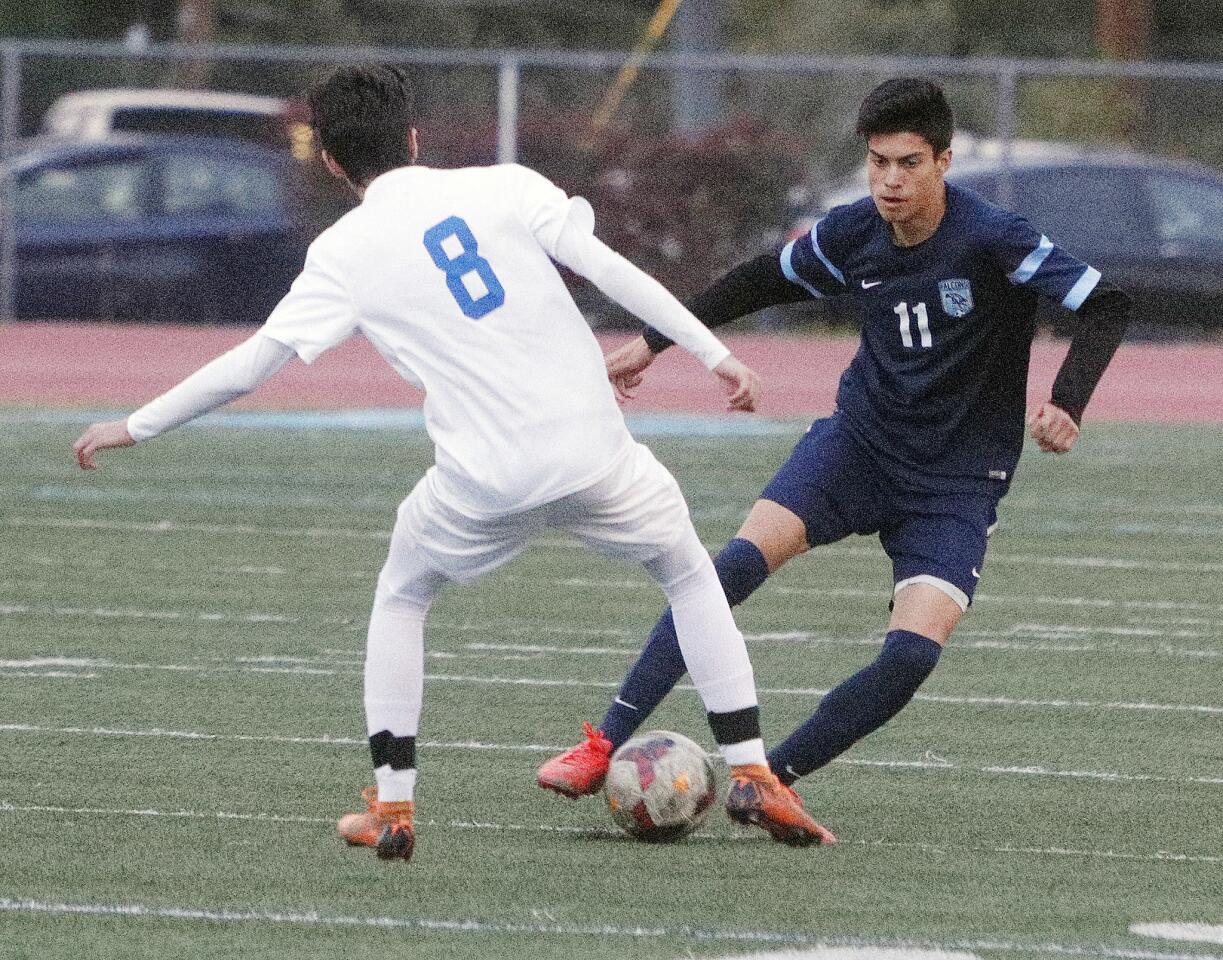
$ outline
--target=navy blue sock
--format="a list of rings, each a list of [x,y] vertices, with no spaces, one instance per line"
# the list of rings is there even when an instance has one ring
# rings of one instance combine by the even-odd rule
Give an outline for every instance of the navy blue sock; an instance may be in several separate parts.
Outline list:
[[[633,666],[600,725],[605,736],[617,747],[627,740],[685,674],[686,668],[677,638],[672,614],[669,607],[655,626],[643,651]],[[713,562],[730,606],[739,605],[768,578],[767,564],[758,547],[748,540],[737,538],[731,540]]]
[[[860,739],[882,726],[904,707],[938,662],[942,648],[935,641],[910,631],[894,630],[889,632],[882,650],[874,662],[843,682],[824,697],[814,715],[769,753],[770,766],[783,782],[788,784],[828,763]]]

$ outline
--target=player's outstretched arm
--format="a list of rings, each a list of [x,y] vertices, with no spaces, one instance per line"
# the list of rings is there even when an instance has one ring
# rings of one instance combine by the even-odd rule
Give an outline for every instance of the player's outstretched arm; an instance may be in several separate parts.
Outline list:
[[[95,454],[100,451],[133,445],[139,441],[150,439],[191,420],[253,390],[281,369],[295,353],[291,348],[261,333],[257,333],[242,344],[212,361],[171,389],[123,420],[101,422],[90,425],[73,446],[76,458],[81,469],[96,469]]]

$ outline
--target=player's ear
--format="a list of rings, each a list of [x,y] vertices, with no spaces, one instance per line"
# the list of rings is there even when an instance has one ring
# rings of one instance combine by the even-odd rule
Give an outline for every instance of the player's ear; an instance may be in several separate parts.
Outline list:
[[[335,158],[325,149],[320,149],[320,157],[325,167],[331,175],[340,180],[348,181],[349,179],[347,174]]]
[[[935,157],[935,162],[941,173],[945,174],[949,168],[952,158],[952,149],[948,148],[940,154]]]

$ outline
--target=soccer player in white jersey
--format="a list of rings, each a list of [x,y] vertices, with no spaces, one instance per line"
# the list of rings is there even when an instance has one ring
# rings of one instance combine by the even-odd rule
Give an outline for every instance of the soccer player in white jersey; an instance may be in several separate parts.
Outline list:
[[[538,174],[518,165],[448,170],[418,167],[411,90],[403,71],[377,66],[340,68],[309,92],[314,126],[328,170],[353,186],[362,202],[314,241],[301,274],[258,333],[127,418],[91,425],[74,445],[80,467],[92,470],[96,452],[150,439],[254,389],[296,355],[307,363],[353,334],[361,333],[406,380],[425,389],[425,423],[436,449],[435,462],[400,506],[370,617],[364,677],[364,701],[376,786],[365,791],[367,810],[342,817],[337,830],[348,843],[373,847],[383,859],[409,859],[412,853],[417,731],[423,699],[423,628],[431,602],[446,583],[469,583],[515,557],[543,528],[556,528],[607,554],[640,562],[662,588],[673,608],[680,646],[735,784],[726,808],[732,819],[761,826],[776,839],[794,845],[834,841],[767,768],[752,668],[712,564],[693,528],[676,480],[628,432],[606,376],[600,349],[551,261],[566,265],[703,361],[726,385],[731,409],[754,409],[760,381],[660,285],[593,237],[593,211]]]

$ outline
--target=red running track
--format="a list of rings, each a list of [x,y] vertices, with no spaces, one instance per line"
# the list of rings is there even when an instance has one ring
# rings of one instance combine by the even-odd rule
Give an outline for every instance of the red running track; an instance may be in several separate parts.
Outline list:
[[[15,324],[0,328],[0,404],[33,406],[129,408],[148,400],[253,332],[246,328],[64,324]],[[1123,345],[1099,387],[1087,413],[1090,419],[1148,422],[1223,422],[1223,345]],[[359,336],[324,355],[309,368],[296,360],[262,388],[239,403],[246,407],[316,409],[420,406],[421,394],[404,383]],[[755,335],[725,336],[726,343],[764,378],[765,398],[759,413],[769,418],[813,417],[831,410],[838,378],[856,350],[856,339],[790,338]],[[720,387],[693,358],[672,349],[655,363],[627,412],[718,413],[722,408]],[[1039,341],[1034,345],[1029,403],[1045,399],[1066,347],[1065,342]],[[629,333],[600,337],[606,350],[628,339]]]

